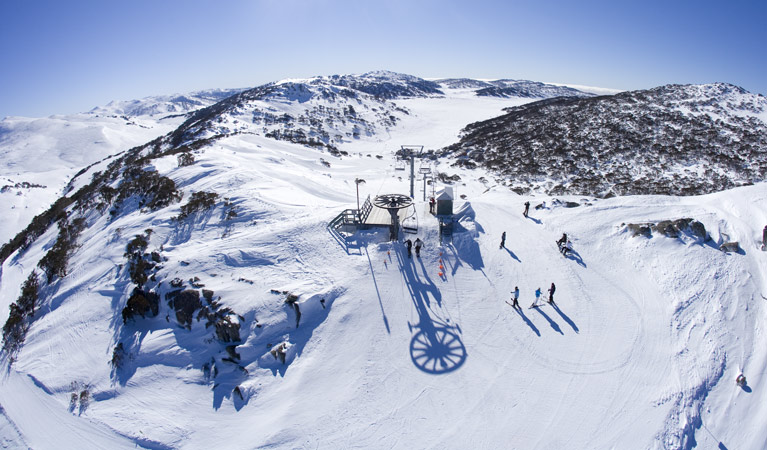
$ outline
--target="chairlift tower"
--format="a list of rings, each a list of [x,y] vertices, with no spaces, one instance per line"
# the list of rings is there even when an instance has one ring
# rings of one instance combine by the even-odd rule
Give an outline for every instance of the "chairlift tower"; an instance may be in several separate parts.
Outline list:
[[[427,181],[432,178],[432,185],[433,183],[433,178],[431,168],[422,164],[418,171],[422,175],[424,184],[423,191],[423,201],[426,202],[427,190]]]
[[[420,145],[402,145],[401,150],[402,154],[410,157],[410,198],[414,200],[415,165],[414,162],[416,156],[421,157],[423,153],[424,146]]]

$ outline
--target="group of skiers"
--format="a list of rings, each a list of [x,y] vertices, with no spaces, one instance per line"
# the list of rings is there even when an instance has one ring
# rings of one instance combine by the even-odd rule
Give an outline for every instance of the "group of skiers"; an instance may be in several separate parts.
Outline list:
[[[423,245],[423,241],[420,240],[420,238],[417,238],[414,243],[409,239],[406,240],[405,243],[408,253],[408,257],[412,259],[412,250],[414,244],[415,246],[416,256],[420,258],[420,251]]]
[[[519,302],[518,304],[519,296],[519,290],[518,286],[515,286],[515,290],[511,291],[512,295],[511,299],[512,301],[512,306],[519,309]],[[549,295],[548,301],[549,305],[554,303],[554,294],[556,290],[555,283],[552,282],[550,287],[548,291]],[[535,307],[540,306],[539,301],[542,295],[542,291],[540,287],[535,290],[535,299],[534,303],[530,306],[531,308]]]
[[[572,245],[565,232],[557,242],[559,250],[566,257],[567,253],[572,251]],[[512,306],[519,309],[519,289],[516,285],[512,293]],[[538,303],[542,295],[542,291],[540,287],[535,290],[535,300],[530,308],[540,306]],[[554,303],[554,294],[556,287],[553,281],[548,291],[549,295],[548,300],[550,304]],[[523,216],[527,218],[529,213],[530,202],[526,201],[524,204]],[[506,232],[504,231],[501,236],[500,249],[505,248]],[[767,227],[765,227],[765,239],[767,239]]]

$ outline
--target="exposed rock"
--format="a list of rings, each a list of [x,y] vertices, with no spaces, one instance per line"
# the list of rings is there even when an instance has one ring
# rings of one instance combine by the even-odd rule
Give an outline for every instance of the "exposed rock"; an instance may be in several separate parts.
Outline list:
[[[722,244],[719,249],[724,252],[727,253],[739,253],[742,251],[737,241],[732,241],[734,242],[727,242]]]
[[[627,226],[628,230],[632,233],[632,237],[643,236],[648,238],[652,237],[651,227],[650,224],[628,224]]]
[[[231,316],[226,316],[218,319],[215,324],[216,335],[219,340],[223,342],[239,342],[240,338],[239,331],[240,327],[240,323],[232,320]]]
[[[199,292],[195,290],[183,290],[185,291],[178,292],[173,299],[173,307],[176,313],[176,317],[179,324],[180,325],[191,329],[192,320],[194,316],[194,311],[202,307],[200,299]]]
[[[241,358],[240,354],[236,352],[236,345],[228,345],[227,347],[226,345],[226,350],[230,357],[235,360],[240,360]]]
[[[703,241],[709,238],[704,225],[700,222],[691,218],[682,218],[671,221],[672,220],[666,220],[654,223],[626,224],[627,229],[632,233],[632,237],[643,236],[648,238],[652,237],[652,231],[671,238],[678,238],[683,234],[689,235]]]
[[[140,315],[143,319],[150,311],[152,316],[156,316],[159,311],[159,295],[151,291],[147,292],[143,291],[139,288],[135,288],[131,296],[128,300],[126,306],[122,311],[123,324],[136,315]]]
[[[288,347],[287,343],[284,342],[273,348],[270,352],[274,358],[280,360],[284,365],[286,358]]]

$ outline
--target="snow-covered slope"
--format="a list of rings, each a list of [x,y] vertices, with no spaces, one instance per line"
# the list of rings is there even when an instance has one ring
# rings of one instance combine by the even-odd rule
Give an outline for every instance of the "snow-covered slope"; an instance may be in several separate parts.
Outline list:
[[[3,322],[33,269],[38,271],[40,302],[15,360],[0,382],[0,431],[8,446],[42,448],[202,448],[344,448],[353,446],[376,448],[765,448],[767,441],[764,380],[767,370],[764,334],[767,254],[757,248],[766,219],[766,183],[698,197],[636,196],[605,199],[516,195],[482,169],[455,168],[450,160],[418,163],[455,180],[454,233],[440,243],[439,226],[418,190],[413,211],[424,246],[421,257],[409,259],[402,241],[390,243],[385,228],[344,233],[326,226],[343,209],[356,207],[356,187],[362,196],[409,192],[409,183],[391,155],[403,144],[438,148],[455,140],[464,124],[493,117],[515,100],[476,96],[468,90],[454,90],[439,98],[417,97],[397,100],[397,126],[340,140],[337,157],[322,146],[314,148],[249,132],[215,133],[213,114],[203,115],[174,135],[138,150],[118,168],[114,158],[95,165],[74,181],[67,230],[84,218],[63,276],[46,277],[37,265],[66,234],[54,227],[3,262],[0,294]],[[632,235],[635,225],[687,217],[700,221],[711,239],[700,238],[685,228],[675,239],[653,230],[650,237]],[[143,273],[143,298],[159,295],[156,314],[122,316],[130,299],[140,304],[135,285]],[[556,282],[555,304],[529,309],[536,287],[544,290]],[[184,197],[179,201],[157,202],[166,178]],[[561,257],[554,242],[566,231],[576,252]],[[103,189],[79,196],[75,193],[92,180],[102,180],[116,192]],[[239,106],[225,106],[221,130],[231,130]],[[314,99],[296,95],[281,106],[302,111]],[[506,303],[514,286],[520,286],[522,309],[516,310]],[[723,244],[738,240],[740,251],[725,253]],[[742,389],[733,382],[741,370],[749,381]],[[250,99],[248,115],[267,106]],[[525,200],[532,203],[530,218],[521,215]],[[375,118],[366,96],[361,110]],[[190,164],[180,164],[185,153],[194,156]],[[497,246],[505,230],[507,248]]]
[[[5,243],[28,224],[32,218],[46,209],[61,195],[67,183],[83,168],[172,131],[184,121],[186,114],[211,105],[243,89],[215,89],[179,95],[149,97],[139,100],[114,102],[86,113],[41,118],[7,117],[0,122],[0,212],[4,219],[0,225],[0,243]]]
[[[0,223],[0,242],[5,243],[27,224],[35,216],[48,208],[62,193],[69,180],[84,167],[169,132],[179,125],[183,118],[160,120],[150,117],[121,117],[114,115],[106,116],[90,113],[39,118],[8,117],[0,122],[0,211],[4,219]]]

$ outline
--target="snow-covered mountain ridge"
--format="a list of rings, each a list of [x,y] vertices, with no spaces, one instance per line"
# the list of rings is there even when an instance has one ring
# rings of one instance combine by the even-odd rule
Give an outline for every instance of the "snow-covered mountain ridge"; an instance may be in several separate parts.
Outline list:
[[[417,192],[412,213],[425,246],[420,258],[408,258],[403,241],[387,242],[387,230],[329,230],[328,223],[342,210],[356,207],[356,196],[409,192],[409,183],[391,154],[401,145],[420,143],[433,150],[456,140],[463,125],[496,116],[502,108],[530,101],[477,95],[466,89],[392,99],[341,86],[292,80],[244,92],[194,114],[175,131],[88,166],[68,184],[67,193],[10,246],[3,247],[0,298],[8,335],[23,336],[21,345],[4,351],[15,360],[0,383],[0,434],[11,447],[58,448],[197,448],[223,445],[218,430],[226,430],[228,448],[335,448],[353,446],[376,448],[707,448],[763,448],[767,442],[764,380],[767,373],[767,343],[764,332],[765,254],[758,250],[759,233],[767,217],[758,206],[767,201],[765,182],[699,197],[641,196],[600,199],[588,196],[517,195],[484,168],[453,167],[454,159],[421,160],[418,167],[450,175],[455,196],[453,238],[441,237],[439,223],[421,199],[433,191]],[[705,227],[703,234],[633,236],[631,226],[690,217]],[[556,303],[529,309],[534,289],[556,284]],[[565,231],[574,244],[574,253],[564,258],[553,243]],[[516,310],[505,302],[514,286],[520,286],[522,309]],[[303,130],[306,141],[277,138],[293,127]],[[342,136],[331,145],[312,145],[332,130]],[[744,389],[732,382],[741,370],[749,379]],[[524,201],[533,203],[529,219],[521,215]],[[501,233],[508,231],[504,249],[497,246]],[[736,252],[721,251],[737,240]],[[369,123],[371,132],[352,133]]]
[[[767,98],[724,83],[707,85],[671,85],[643,91],[624,92],[615,95],[586,98],[553,98],[508,109],[505,115],[467,126],[460,141],[444,149],[442,154],[459,158],[460,164],[485,166],[497,174],[496,178],[519,193],[537,191],[556,195],[565,193],[602,196],[640,194],[692,195],[712,192],[762,181],[767,177]]]
[[[95,115],[112,115],[132,117],[139,116],[166,116],[184,114],[209,106],[246,89],[212,89],[210,90],[197,91],[186,94],[179,94],[163,96],[152,96],[138,100],[122,101],[114,101],[104,106],[93,108],[89,113]]]

